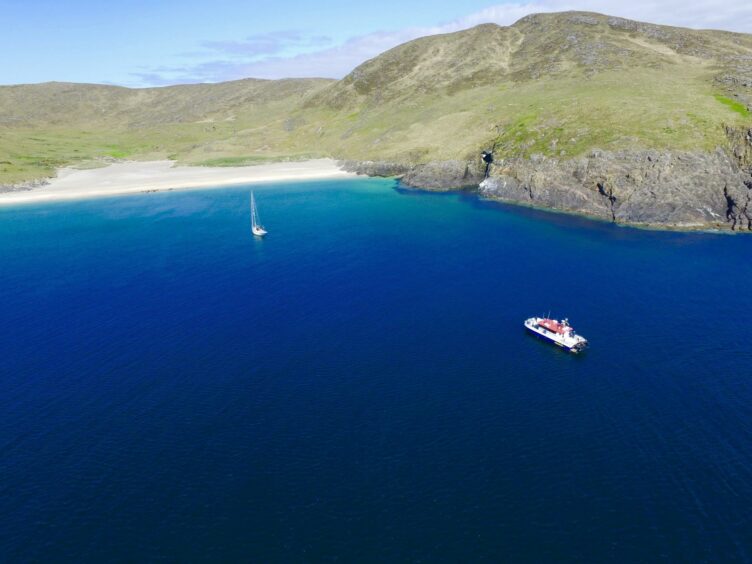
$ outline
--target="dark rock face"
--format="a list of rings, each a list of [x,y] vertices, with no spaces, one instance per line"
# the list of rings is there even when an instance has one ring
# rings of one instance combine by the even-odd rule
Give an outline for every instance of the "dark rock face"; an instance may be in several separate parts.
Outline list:
[[[738,128],[726,127],[725,132],[730,145],[730,151],[738,162],[740,167],[747,170],[752,170],[752,127],[748,128]]]
[[[346,171],[370,176],[393,177],[399,177],[405,185],[417,188],[436,191],[445,191],[473,187],[477,187],[484,178],[485,165],[456,160],[436,161],[423,164],[404,164],[391,162],[369,161],[340,161],[339,165]]]
[[[484,178],[484,168],[479,167],[476,163],[472,163],[456,160],[450,161],[439,161],[415,166],[403,176],[402,181],[407,185],[437,191],[477,187]]]
[[[716,228],[738,230],[752,230],[752,175],[742,165],[743,160],[720,149],[712,153],[655,151],[591,152],[587,157],[562,161],[542,157],[501,161],[492,167],[491,176],[480,185],[480,194],[492,199],[590,215],[619,223],[682,228]]]
[[[344,160],[337,163],[345,171],[363,175],[381,177],[402,177],[410,168],[410,166],[402,163],[379,161],[364,161]]]

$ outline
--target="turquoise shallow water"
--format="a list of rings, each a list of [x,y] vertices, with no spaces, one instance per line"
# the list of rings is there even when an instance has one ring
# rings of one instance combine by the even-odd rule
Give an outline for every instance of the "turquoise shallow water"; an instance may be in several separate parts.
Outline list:
[[[0,210],[0,557],[4,560],[449,560],[752,560],[752,357],[746,323],[751,307],[752,237],[643,231],[478,201],[473,195],[406,192],[389,180],[359,179],[255,187],[259,209],[271,235],[260,241],[249,235],[248,188],[162,193]],[[567,317],[592,343],[586,354],[574,357],[524,334],[522,320],[546,312]]]

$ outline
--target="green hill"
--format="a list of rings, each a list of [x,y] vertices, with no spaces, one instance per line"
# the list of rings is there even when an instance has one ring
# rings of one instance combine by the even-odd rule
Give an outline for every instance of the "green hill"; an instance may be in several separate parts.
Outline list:
[[[468,30],[413,40],[360,65],[342,80],[304,79],[271,81],[243,80],[226,83],[135,89],[96,85],[54,83],[0,87],[0,183],[13,183],[53,174],[56,167],[66,164],[88,166],[108,158],[170,158],[184,163],[213,165],[250,164],[261,160],[326,156],[412,165],[434,161],[475,161],[481,149],[495,146],[497,158],[527,158],[538,155],[570,160],[597,148],[604,151],[642,150],[709,151],[731,145],[727,131],[752,125],[752,35],[657,26],[587,12],[529,15],[508,28],[487,23]]]
[[[272,81],[248,79],[217,84],[183,85],[160,88],[134,89],[101,85],[52,83],[0,87],[0,183],[11,183],[53,174],[56,167],[67,164],[90,166],[98,159],[139,159],[168,158],[196,161],[213,160],[218,164],[225,162],[253,162],[259,158],[278,158],[290,127],[288,120],[291,109],[300,105],[305,96],[331,83],[325,79],[296,79]]]
[[[453,34],[423,38],[398,47],[358,67],[351,74],[311,97],[306,108],[317,108],[331,130],[322,137],[332,152],[356,158],[418,159],[465,158],[476,155],[482,145],[496,139],[505,155],[545,154],[567,156],[582,154],[594,147],[602,149],[645,148],[711,149],[724,142],[723,124],[752,123],[747,107],[752,105],[752,36],[713,31],[697,31],[650,25],[593,14],[563,13],[527,16],[509,28],[489,24]]]

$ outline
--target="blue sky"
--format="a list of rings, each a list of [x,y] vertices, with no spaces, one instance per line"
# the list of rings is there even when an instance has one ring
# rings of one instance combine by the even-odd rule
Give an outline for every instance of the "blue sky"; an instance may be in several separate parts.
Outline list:
[[[456,0],[358,2],[337,0],[319,4],[301,1],[234,0],[128,1],[105,3],[88,0],[0,0],[4,23],[0,46],[5,56],[0,67],[0,84],[58,81],[112,83],[130,86],[145,86],[192,82],[212,82],[246,77],[275,78],[287,76],[320,76],[341,77],[361,62],[393,46],[421,35],[454,31],[488,21],[508,26],[526,13],[575,9],[589,10],[654,22],[700,28],[707,27],[752,32],[752,2],[718,4],[715,0],[665,0],[661,1],[633,0],[629,3],[613,0],[545,0],[469,3]]]

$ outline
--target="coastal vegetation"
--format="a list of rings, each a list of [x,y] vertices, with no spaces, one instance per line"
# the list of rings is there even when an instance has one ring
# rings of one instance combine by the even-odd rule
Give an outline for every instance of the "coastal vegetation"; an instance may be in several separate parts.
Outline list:
[[[53,176],[59,166],[92,167],[123,159],[146,160],[166,158],[188,165],[231,166],[320,157],[386,163],[379,170],[385,174],[449,161],[464,177],[446,179],[446,187],[479,182],[480,151],[493,148],[496,162],[548,158],[566,163],[599,152],[638,155],[647,150],[675,154],[708,155],[723,149],[741,168],[752,166],[752,142],[744,132],[752,127],[752,35],[666,27],[584,12],[529,15],[508,28],[488,23],[464,31],[412,40],[362,64],[342,79],[241,80],[223,83],[132,89],[113,86],[51,83],[0,87],[0,186]],[[724,215],[725,197],[716,189],[711,215]],[[423,174],[414,185],[434,186]],[[600,192],[597,178],[583,189]],[[606,169],[606,177],[623,173]],[[611,208],[602,212],[618,216]]]
[[[90,166],[93,160],[171,158],[182,163],[222,166],[319,156],[418,163],[436,160],[473,158],[481,147],[495,144],[503,154],[519,156],[538,154],[561,157],[579,156],[594,148],[613,150],[635,148],[711,150],[725,142],[723,125],[750,125],[750,88],[742,86],[752,73],[752,36],[716,31],[698,31],[645,24],[593,14],[571,13],[530,15],[509,28],[488,24],[456,33],[423,38],[401,45],[361,65],[344,79],[243,80],[224,83],[137,89],[100,85],[50,83],[0,87],[0,183],[14,183],[51,175],[61,165]]]

